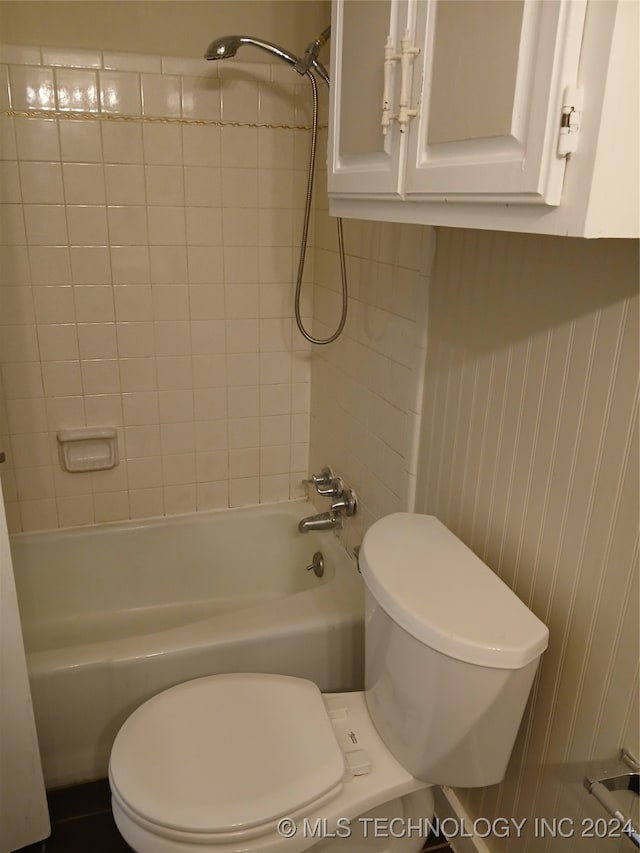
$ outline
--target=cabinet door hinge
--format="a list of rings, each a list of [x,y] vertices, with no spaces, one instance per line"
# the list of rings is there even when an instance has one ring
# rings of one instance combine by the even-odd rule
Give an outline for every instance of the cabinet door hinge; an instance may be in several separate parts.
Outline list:
[[[584,93],[583,89],[575,85],[570,85],[565,88],[562,105],[560,128],[558,142],[558,155],[565,158],[577,150],[581,121]]]
[[[401,41],[401,50],[400,54],[395,54],[392,36],[388,36],[385,46],[384,73],[384,85],[381,126],[383,136],[387,135],[391,122],[397,120],[401,133],[404,133],[410,119],[417,116],[418,110],[410,108],[410,68],[413,61],[420,52],[420,48],[414,45],[408,30],[405,30]],[[393,63],[398,61],[401,65],[401,71],[399,107],[397,114],[391,114],[391,68]]]

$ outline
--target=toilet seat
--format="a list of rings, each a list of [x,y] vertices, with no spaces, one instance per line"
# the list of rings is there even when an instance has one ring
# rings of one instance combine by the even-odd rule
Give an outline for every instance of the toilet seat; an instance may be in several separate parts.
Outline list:
[[[127,719],[114,742],[109,770],[114,816],[123,838],[140,853],[178,853],[197,849],[201,853],[231,853],[237,851],[303,851],[320,840],[306,837],[302,826],[320,826],[328,832],[339,818],[354,817],[386,801],[426,787],[399,764],[381,740],[367,712],[364,693],[322,695],[313,682],[283,675],[237,674],[210,676],[181,684],[152,698]],[[287,840],[276,832],[280,818],[293,818],[300,830]]]
[[[225,674],[183,683],[151,699],[133,713],[115,740],[111,760],[112,775],[118,795],[146,822],[172,830],[218,836],[246,834],[299,811],[312,802],[336,795],[342,786],[345,770],[344,757],[339,747],[318,688],[312,682],[284,676]]]

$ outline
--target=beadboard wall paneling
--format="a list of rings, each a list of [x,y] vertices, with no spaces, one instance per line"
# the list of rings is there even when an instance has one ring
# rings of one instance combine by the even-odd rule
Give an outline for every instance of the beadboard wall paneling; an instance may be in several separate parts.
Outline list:
[[[550,640],[504,783],[489,789],[458,792],[471,816],[527,818],[523,837],[485,839],[494,853],[542,853],[581,850],[607,853],[627,850],[628,839],[581,839],[584,818],[606,816],[582,787],[583,763],[612,759],[623,745],[638,755],[638,244],[634,241],[592,241],[438,228],[438,244],[431,288],[418,498],[418,509],[437,515],[498,573],[550,628]],[[536,830],[535,818],[570,819],[573,838],[553,838]]]

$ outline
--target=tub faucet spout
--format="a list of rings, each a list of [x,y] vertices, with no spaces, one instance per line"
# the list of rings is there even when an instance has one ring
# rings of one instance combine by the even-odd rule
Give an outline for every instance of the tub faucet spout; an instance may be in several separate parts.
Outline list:
[[[304,533],[312,531],[319,531],[339,529],[342,528],[342,516],[339,512],[331,511],[322,513],[304,518],[299,523],[298,528],[299,532]]]

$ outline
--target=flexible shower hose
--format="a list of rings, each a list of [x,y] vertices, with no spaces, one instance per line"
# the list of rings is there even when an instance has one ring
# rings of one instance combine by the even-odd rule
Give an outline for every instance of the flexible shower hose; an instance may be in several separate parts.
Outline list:
[[[318,121],[318,98],[317,81],[310,69],[304,73],[309,77],[312,86],[313,100],[313,116],[306,198],[294,301],[295,317],[299,331],[310,343],[317,345],[326,345],[331,343],[339,337],[343,330],[347,319],[348,293],[342,222],[342,218],[337,218],[337,231],[342,289],[342,309],[340,321],[334,333],[328,337],[323,339],[314,337],[305,329],[302,319],[300,306],[302,285],[305,261],[314,184]]]

